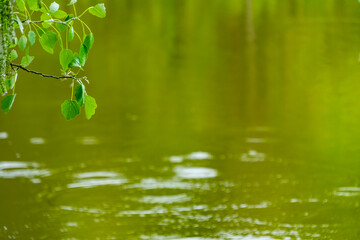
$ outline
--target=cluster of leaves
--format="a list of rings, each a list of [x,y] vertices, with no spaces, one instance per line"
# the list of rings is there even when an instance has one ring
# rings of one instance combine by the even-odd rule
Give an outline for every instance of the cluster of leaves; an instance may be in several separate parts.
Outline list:
[[[94,42],[94,36],[90,28],[81,18],[85,13],[89,13],[97,17],[102,18],[106,17],[106,10],[104,4],[100,3],[90,7],[77,16],[76,5],[77,0],[71,0],[67,7],[73,10],[71,13],[65,12],[58,3],[53,2],[48,6],[41,0],[0,0],[0,6],[6,2],[13,5],[10,15],[11,23],[0,22],[2,26],[9,25],[16,29],[17,35],[13,33],[14,37],[13,42],[6,45],[7,72],[3,79],[4,85],[4,89],[0,88],[0,93],[5,94],[12,89],[12,93],[4,98],[1,103],[1,107],[5,113],[9,112],[15,99],[15,86],[17,78],[17,70],[22,69],[28,71],[26,68],[33,62],[35,57],[30,54],[30,49],[37,41],[47,53],[52,54],[59,52],[59,62],[61,67],[62,77],[49,76],[60,79],[63,78],[72,80],[72,88],[71,99],[64,101],[61,107],[61,111],[67,120],[72,119],[80,114],[80,110],[84,105],[86,118],[90,119],[94,113],[97,106],[94,98],[88,95],[85,88],[84,82],[88,83],[87,77],[79,77],[79,73],[82,71]],[[69,43],[75,41],[76,37],[79,42],[79,47],[77,51],[69,48]],[[2,28],[0,39],[0,43],[4,45],[1,39],[7,31],[12,31],[7,29]],[[21,52],[21,64],[17,64],[12,61],[18,59]],[[45,75],[34,71],[29,71],[43,76]],[[57,45],[60,47],[59,51],[55,50]],[[77,44],[72,43],[72,46]]]

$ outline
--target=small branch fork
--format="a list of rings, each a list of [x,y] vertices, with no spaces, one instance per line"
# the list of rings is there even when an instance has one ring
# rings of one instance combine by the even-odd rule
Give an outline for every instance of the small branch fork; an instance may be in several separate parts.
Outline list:
[[[39,75],[43,77],[58,79],[74,79],[74,76],[56,76],[45,74],[32,70],[30,70],[18,64],[10,63],[11,67],[14,69],[15,67],[19,69],[21,69],[27,72]]]

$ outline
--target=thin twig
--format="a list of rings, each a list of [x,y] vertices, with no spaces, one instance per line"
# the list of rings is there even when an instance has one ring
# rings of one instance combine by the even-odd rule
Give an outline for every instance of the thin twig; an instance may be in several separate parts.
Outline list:
[[[65,21],[58,21],[53,19],[49,20],[43,20],[35,21],[27,20],[23,20],[22,23],[24,25],[35,23],[57,23],[65,25],[71,21],[74,20],[79,19],[76,17],[72,18],[71,18]],[[12,19],[16,22],[18,21],[16,19]]]
[[[59,21],[51,20],[35,21],[31,21],[27,20],[22,24],[27,25],[25,24],[40,23],[57,23],[65,25],[67,25],[67,22],[63,22]]]
[[[43,77],[45,77],[57,79],[74,79],[74,77],[72,76],[56,76],[45,74],[32,70],[30,70],[20,65],[12,63],[10,63],[11,66],[14,70],[14,66],[15,67],[19,68],[27,72],[39,75]]]

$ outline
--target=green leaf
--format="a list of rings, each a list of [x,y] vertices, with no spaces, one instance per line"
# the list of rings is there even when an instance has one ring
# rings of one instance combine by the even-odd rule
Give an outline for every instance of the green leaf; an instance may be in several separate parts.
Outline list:
[[[74,55],[74,58],[71,62],[68,67],[70,68],[77,67],[81,68],[81,64],[80,61],[79,56],[76,52]]]
[[[92,118],[91,117],[95,114],[95,110],[97,107],[97,106],[96,102],[94,98],[90,96],[86,96],[85,99],[85,113],[86,117],[88,120]]]
[[[43,33],[39,40],[44,50],[51,54],[55,53],[54,52],[54,48],[57,40],[57,36],[54,32],[50,31],[45,31],[47,32]]]
[[[40,37],[44,34],[49,31],[50,30],[48,30],[45,28],[38,28],[37,31],[40,36]]]
[[[100,18],[105,18],[106,16],[106,9],[104,3],[100,3],[98,4],[93,7],[89,9],[89,13],[91,13],[91,14]]]
[[[68,69],[69,64],[71,63],[74,58],[73,52],[69,49],[62,49],[59,56],[60,58],[60,63],[62,67],[64,72]]]
[[[74,38],[74,29],[72,25],[69,31],[68,37],[68,41],[71,42]]]
[[[16,74],[10,77],[10,79],[6,79],[5,81],[5,85],[8,91],[11,89],[13,89],[14,86],[16,82],[17,78],[17,72]]]
[[[17,94],[13,94],[6,96],[1,102],[1,107],[3,110],[5,114],[9,112],[14,102],[16,95]]]
[[[18,56],[17,52],[14,48],[13,51],[12,49],[9,55],[9,61],[11,61],[15,60]]]
[[[70,3],[67,5],[70,6],[76,3],[78,1],[76,0],[70,0]]]
[[[63,44],[61,35],[62,34],[58,33],[58,39],[59,45],[62,49],[63,48]]]
[[[20,50],[24,51],[26,47],[27,43],[27,39],[26,36],[22,35],[19,40],[18,43],[18,47],[19,45]]]
[[[18,41],[17,37],[15,36],[11,42],[9,44],[9,48],[13,48],[17,45]]]
[[[92,33],[90,33],[85,39],[83,43],[80,48],[79,57],[79,59],[81,66],[84,66],[88,57],[88,53],[94,42],[94,38]]]
[[[27,0],[28,5],[31,10],[37,11],[41,9],[41,1],[37,0]]]
[[[25,10],[25,4],[24,0],[16,0],[17,5],[19,10],[22,12],[26,11]]]
[[[67,26],[67,25],[60,23],[56,23],[56,27],[62,32],[64,32],[66,30]]]
[[[50,13],[52,13],[52,14],[58,11],[59,9],[59,4],[54,1],[55,2],[51,3],[50,7],[49,10],[50,8]]]
[[[36,40],[36,36],[35,31],[34,33],[31,29],[28,33],[28,38],[31,46],[34,45],[34,44]]]
[[[22,34],[24,29],[22,22],[19,18],[20,17],[16,16],[16,20],[18,25],[21,32]]]
[[[76,101],[70,100],[65,100],[61,106],[61,111],[64,116],[67,119],[65,120],[70,120],[74,118],[79,114],[80,114],[80,107]]]
[[[47,13],[43,13],[40,18],[42,20],[40,21],[45,21],[52,20],[52,19],[51,15]],[[48,28],[50,27],[52,23],[47,22],[43,22],[42,25],[44,28]]]
[[[59,10],[54,13],[51,14],[56,18],[61,19],[66,17],[67,15],[67,13],[65,11]]]
[[[31,63],[34,59],[36,57],[27,55],[23,57],[21,61],[21,65],[24,67],[26,67],[31,64]]]
[[[93,33],[89,33],[91,34],[87,35],[83,43],[86,47],[87,49],[87,53],[89,52],[92,47],[92,46],[94,42],[94,37]]]
[[[65,19],[65,21],[69,21],[68,20],[73,18],[75,16],[73,14],[69,14]]]
[[[81,66],[84,66],[86,62],[87,58],[87,54],[88,52],[87,48],[83,43],[80,48],[79,59]]]
[[[81,84],[77,86],[75,90],[75,97],[80,107],[82,107],[85,101],[85,86],[82,84]]]

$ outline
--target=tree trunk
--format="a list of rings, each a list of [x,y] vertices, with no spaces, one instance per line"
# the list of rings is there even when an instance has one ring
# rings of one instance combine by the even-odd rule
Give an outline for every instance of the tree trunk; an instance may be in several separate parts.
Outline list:
[[[6,94],[7,90],[5,86],[5,79],[11,74],[11,69],[9,59],[9,49],[11,45],[13,45],[16,40],[15,36],[14,25],[13,15],[12,8],[13,0],[0,0],[0,22],[1,26],[0,31],[0,90],[2,94]]]

